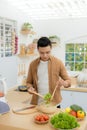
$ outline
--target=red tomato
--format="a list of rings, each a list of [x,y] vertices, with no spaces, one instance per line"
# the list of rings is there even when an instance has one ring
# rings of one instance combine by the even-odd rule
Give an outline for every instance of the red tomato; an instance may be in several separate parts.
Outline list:
[[[71,110],[70,113],[71,115],[77,117],[77,112],[73,110]]]
[[[40,117],[38,116],[34,118],[36,119],[34,120],[40,121]]]
[[[45,121],[43,117],[41,117],[40,120],[41,122]]]
[[[49,120],[49,116],[45,114],[40,114],[36,116],[35,119],[37,121],[41,121],[41,122]]]
[[[45,121],[49,119],[50,118],[46,115],[44,115],[44,117]]]
[[[0,92],[0,97],[3,97],[4,95],[4,93],[2,92]]]

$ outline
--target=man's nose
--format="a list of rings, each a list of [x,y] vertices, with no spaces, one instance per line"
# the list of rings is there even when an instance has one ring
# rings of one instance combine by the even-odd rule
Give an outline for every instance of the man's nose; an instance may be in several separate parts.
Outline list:
[[[46,55],[48,54],[44,53],[44,57],[48,56]]]

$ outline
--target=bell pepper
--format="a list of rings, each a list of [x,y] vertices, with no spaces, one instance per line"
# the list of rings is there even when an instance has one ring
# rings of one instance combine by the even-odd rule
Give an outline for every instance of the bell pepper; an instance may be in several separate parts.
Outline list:
[[[77,113],[77,118],[84,118],[85,116],[85,115],[84,111],[78,110]]]

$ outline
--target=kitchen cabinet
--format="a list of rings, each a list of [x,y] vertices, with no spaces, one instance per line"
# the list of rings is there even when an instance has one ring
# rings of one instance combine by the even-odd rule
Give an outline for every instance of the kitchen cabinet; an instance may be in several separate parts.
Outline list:
[[[61,90],[62,99],[61,106],[63,108],[65,108],[69,106],[73,103],[73,91],[66,91],[68,90],[64,91],[66,90]]]
[[[76,104],[82,106],[85,111],[87,111],[87,100],[86,102],[87,96],[87,92],[79,92],[71,91],[63,90],[61,91],[62,97],[63,98],[61,104],[62,108],[65,108],[71,105],[72,104]]]
[[[14,20],[8,19],[1,17],[0,18],[0,57],[6,57],[11,56],[17,53],[17,48],[18,50],[17,46],[18,48],[18,39],[16,35],[17,33],[17,22]]]
[[[86,112],[87,110],[87,100],[86,102],[87,97],[87,93],[86,92],[82,93],[84,92],[74,92],[73,97],[73,103],[77,104],[81,106],[85,109]]]

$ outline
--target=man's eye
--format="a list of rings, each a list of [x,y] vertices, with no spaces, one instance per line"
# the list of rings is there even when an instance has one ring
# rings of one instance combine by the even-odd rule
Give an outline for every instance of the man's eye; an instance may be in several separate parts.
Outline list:
[[[45,53],[40,53],[43,55]]]
[[[48,55],[50,52],[47,52]]]

